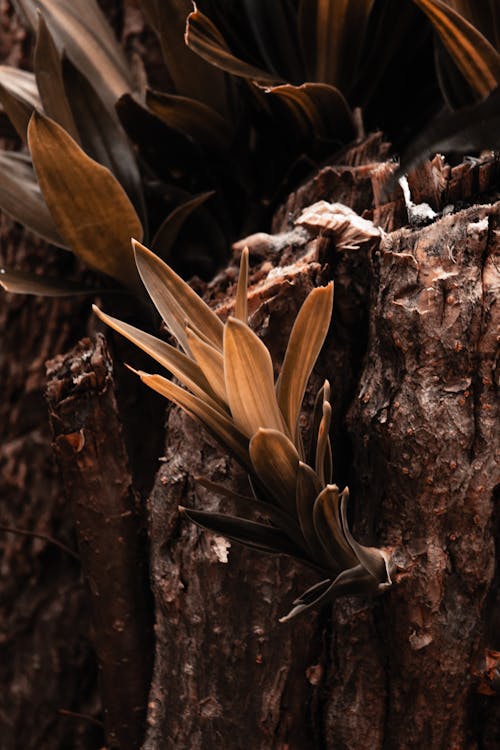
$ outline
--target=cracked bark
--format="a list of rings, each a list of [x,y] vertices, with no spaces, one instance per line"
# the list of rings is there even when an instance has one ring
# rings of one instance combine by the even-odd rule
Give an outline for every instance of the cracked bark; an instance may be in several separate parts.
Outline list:
[[[329,169],[295,194],[275,219],[276,236],[257,235],[248,239],[252,259],[251,296],[252,324],[279,361],[298,306],[311,286],[335,278],[336,292],[333,328],[315,373],[312,392],[325,375],[332,381],[334,398],[333,440],[336,482],[350,484],[356,533],[363,542],[394,547],[398,568],[394,590],[374,601],[350,598],[281,627],[275,622],[310,577],[294,563],[230,546],[227,562],[221,562],[221,541],[179,520],[177,504],[212,509],[229,506],[195,485],[193,476],[201,474],[243,490],[246,479],[188,417],[171,407],[165,453],[150,502],[153,585],[156,603],[156,663],[150,699],[149,728],[144,750],[153,750],[165,743],[188,750],[219,745],[237,750],[251,744],[253,748],[410,749],[494,748],[498,743],[498,697],[477,693],[487,649],[499,649],[494,637],[495,603],[491,593],[495,566],[493,497],[497,483],[498,383],[495,368],[498,343],[498,263],[500,204],[467,208],[421,228],[401,228],[407,213],[399,193],[377,206],[377,165]],[[361,179],[365,216],[382,216],[390,232],[381,242],[340,254],[329,237],[313,237],[293,229],[293,220],[304,206],[317,199],[346,200],[345,181],[337,175],[347,173],[352,194]],[[428,181],[424,170],[411,178],[420,198],[442,210],[452,190],[466,202],[477,179],[465,179],[458,194],[455,171],[447,168],[445,180]],[[229,310],[236,270],[233,265],[208,288],[207,296],[224,316]],[[496,163],[455,167],[463,175],[482,175],[485,189],[495,184]],[[312,402],[308,391],[306,414]]]

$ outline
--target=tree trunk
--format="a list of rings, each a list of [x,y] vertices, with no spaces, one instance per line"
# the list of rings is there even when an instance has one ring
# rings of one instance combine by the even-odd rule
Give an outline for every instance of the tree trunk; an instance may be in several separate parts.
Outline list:
[[[373,164],[327,168],[289,199],[274,221],[277,234],[248,237],[253,274],[250,295],[251,323],[279,362],[298,307],[311,287],[335,278],[334,324],[306,400],[306,412],[321,379],[330,378],[334,395],[333,444],[336,483],[350,485],[355,507],[355,530],[362,541],[392,548],[397,568],[393,590],[375,601],[347,598],[283,626],[276,623],[306,583],[315,581],[294,563],[230,546],[178,519],[177,504],[213,510],[229,505],[195,484],[198,473],[248,493],[242,472],[187,417],[171,408],[164,459],[150,501],[152,576],[156,605],[156,658],[145,750],[171,745],[184,750],[209,747],[307,749],[492,748],[498,746],[498,699],[492,686],[498,644],[492,586],[495,564],[493,497],[499,476],[497,463],[498,400],[495,359],[498,348],[498,264],[500,204],[467,207],[422,228],[398,229],[407,212],[399,192],[380,203],[379,174],[391,168]],[[390,233],[355,250],[339,251],[326,231],[318,236],[293,227],[301,208],[318,199],[341,200],[383,223]],[[480,179],[486,189],[498,172],[494,161],[448,169],[439,160],[434,165],[446,178],[438,190],[426,165],[410,181],[415,195],[441,209],[453,198],[465,202]],[[235,269],[231,266],[207,291],[223,316],[229,312],[234,290]],[[358,150],[351,155],[353,162],[367,158]]]

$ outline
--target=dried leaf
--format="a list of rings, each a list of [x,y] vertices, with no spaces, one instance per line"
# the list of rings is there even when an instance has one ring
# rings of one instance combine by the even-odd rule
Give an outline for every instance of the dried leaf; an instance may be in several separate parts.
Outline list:
[[[250,458],[255,472],[261,483],[266,489],[270,497],[293,516],[295,515],[295,502],[297,475],[299,464],[299,456],[291,441],[280,431],[273,429],[264,429],[260,428],[250,440],[249,449]]]
[[[206,401],[213,409],[221,409],[216,396],[199,366],[190,358],[169,344],[126,323],[104,313],[94,305],[93,310],[103,322],[135,344],[149,355],[181,381],[183,385],[199,398]]]
[[[305,209],[294,223],[305,228],[314,233],[320,233],[333,236],[338,249],[342,250],[355,249],[362,243],[382,236],[383,232],[380,228],[374,225],[372,221],[364,219],[347,206],[340,203],[331,204],[322,199]]]
[[[89,158],[61,126],[36,111],[29,124],[28,139],[33,162],[41,190],[58,230],[74,252],[92,267],[116,279],[134,289],[139,289],[139,282],[130,247],[130,237],[142,237],[142,227],[135,211],[121,186],[109,170]]]
[[[442,0],[413,0],[418,7],[425,13],[433,25],[441,40],[466,79],[480,97],[484,97],[491,93],[500,83],[500,55],[482,34],[460,14]]]
[[[314,290],[308,295],[299,312],[293,326],[288,343],[282,369],[276,386],[278,403],[294,441],[297,440],[299,414],[308,380],[313,369],[329,328],[333,306],[333,297],[334,287],[332,282],[325,287],[321,287]]]
[[[234,317],[246,324],[248,321],[248,291],[249,257],[249,252],[248,247],[245,247],[242,252],[240,266],[234,312]]]
[[[187,352],[189,349],[185,328],[186,322],[195,329],[199,329],[218,350],[222,350],[224,326],[218,317],[198,295],[165,263],[153,253],[138,242],[133,241],[133,245],[138,269],[143,282],[150,296],[169,329]],[[172,305],[173,300],[177,305]]]
[[[242,322],[230,316],[226,324],[224,332],[224,361],[226,388],[229,404],[235,423],[241,431],[250,438],[260,428],[269,428],[287,434],[287,429],[277,403],[274,387],[273,367],[269,351],[256,335]]]

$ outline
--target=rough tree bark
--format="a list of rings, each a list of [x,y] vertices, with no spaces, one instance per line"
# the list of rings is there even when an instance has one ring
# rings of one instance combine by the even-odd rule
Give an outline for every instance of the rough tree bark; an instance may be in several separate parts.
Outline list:
[[[355,503],[355,527],[361,540],[393,547],[398,569],[394,589],[376,602],[350,598],[281,627],[276,621],[305,583],[305,573],[292,563],[231,547],[226,555],[221,541],[178,520],[177,504],[214,509],[219,501],[195,484],[196,473],[243,488],[245,481],[236,467],[177,409],[170,410],[165,455],[150,502],[153,587],[156,601],[156,664],[150,701],[147,750],[171,744],[183,749],[211,747],[252,748],[398,749],[492,748],[498,746],[498,698],[490,686],[498,641],[492,592],[495,562],[493,497],[498,483],[498,296],[499,204],[466,208],[422,228],[397,229],[408,218],[399,193],[381,205],[380,176],[391,167],[359,164],[326,169],[294,195],[276,215],[274,236],[258,235],[248,238],[252,262],[251,293],[252,324],[279,362],[298,307],[310,287],[334,277],[336,289],[333,329],[317,368],[312,393],[325,375],[332,381],[335,407],[333,444],[337,483],[349,483]],[[383,240],[341,253],[327,236],[308,236],[293,226],[301,208],[318,199],[341,200],[382,223],[390,231]],[[451,201],[467,201],[480,183],[484,190],[497,180],[498,165],[490,159],[481,164],[448,168],[440,159],[418,171],[410,181],[415,195],[441,209]],[[232,267],[213,283],[208,294],[223,316],[229,311],[236,268]],[[353,162],[366,158],[358,149],[352,156]]]

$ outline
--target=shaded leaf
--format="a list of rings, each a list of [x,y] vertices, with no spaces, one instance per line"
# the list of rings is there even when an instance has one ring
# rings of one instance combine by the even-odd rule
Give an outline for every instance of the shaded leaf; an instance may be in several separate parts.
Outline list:
[[[224,326],[219,318],[185,281],[180,278],[169,266],[148,249],[134,240],[133,245],[138,269],[143,282],[157,309],[169,329],[186,351],[190,351],[185,330],[186,322],[201,331],[218,350],[222,350]]]
[[[61,57],[54,42],[41,12],[38,12],[38,27],[34,57],[34,67],[37,86],[43,106],[44,113],[64,128],[75,141],[80,142],[73,116],[66,95],[63,79]]]
[[[434,120],[401,156],[401,163],[391,182],[395,184],[402,175],[416,166],[429,156],[439,152],[452,152],[469,153],[482,150],[500,150],[500,87],[484,100],[454,112],[444,114]]]
[[[259,53],[269,71],[278,76],[295,83],[300,83],[304,80],[303,64],[299,41],[297,36],[296,21],[293,3],[288,0],[280,0],[280,2],[269,2],[269,0],[243,0],[247,19],[257,45]]]
[[[134,151],[114,109],[108,109],[87,79],[68,59],[63,59],[63,72],[64,84],[72,114],[77,125],[82,148],[95,160],[110,170],[125,190],[145,227],[146,217],[141,177]]]
[[[251,438],[249,446],[249,454],[255,473],[269,495],[294,517],[296,508],[295,502],[297,475],[299,464],[299,456],[293,444],[283,433],[273,429],[264,429],[260,428]]]
[[[177,240],[180,232],[185,222],[193,212],[213,195],[213,192],[206,192],[186,201],[171,211],[162,223],[156,233],[151,244],[154,249],[161,252],[162,257],[168,257]]]
[[[249,547],[262,551],[279,554],[285,554],[296,557],[301,558],[303,553],[282,531],[269,525],[251,521],[237,517],[185,508],[180,505],[179,509],[187,518],[203,528],[214,532]]]
[[[4,65],[0,65],[0,101],[6,113],[20,138],[26,143],[28,124],[34,109],[41,109],[41,102],[34,74],[30,72]]]
[[[219,409],[221,405],[217,403],[216,397],[201,369],[193,360],[169,344],[126,323],[104,313],[93,304],[93,310],[101,320],[143,350],[176,377],[199,398],[205,400],[212,408]]]
[[[296,606],[285,617],[279,618],[281,623],[289,621],[306,610],[319,605],[327,601],[332,601],[340,596],[353,595],[375,595],[379,593],[375,580],[365,570],[361,565],[342,571],[335,579],[330,586],[326,586],[326,582],[321,582],[316,590],[317,596],[314,596],[314,591],[310,588],[304,595],[304,600],[299,600]]]
[[[0,208],[15,220],[23,224],[29,229],[53,244],[67,249],[67,246],[57,230],[41,192],[28,157],[16,152],[0,152]]]
[[[139,371],[138,374],[144,383],[185,410],[188,414],[202,423],[210,433],[238,459],[243,466],[249,469],[248,442],[222,410],[214,408],[201,399],[162,377],[158,375],[152,375]]]
[[[139,282],[130,247],[130,237],[142,237],[142,228],[139,220],[123,189],[110,171],[88,157],[62,127],[36,111],[29,124],[28,139],[33,162],[41,190],[58,230],[74,252],[92,267],[118,280],[131,288],[139,288]]]
[[[95,0],[26,0],[15,0],[34,30],[37,26],[37,9],[41,10],[45,20],[60,54],[64,50],[71,61],[89,79],[110,110],[122,94],[133,89],[132,77],[123,52],[106,18]]]
[[[277,98],[285,104],[292,116],[298,131],[303,139],[319,139],[332,142],[347,142],[356,136],[351,111],[342,93],[337,89],[329,85],[320,83],[305,83],[299,86],[293,86],[289,84],[275,86],[268,89],[268,94]]]
[[[295,442],[296,441],[299,415],[306,387],[329,328],[333,306],[333,281],[328,286],[315,289],[308,296],[304,302],[295,320],[288,343],[282,369],[276,387],[279,406]]]
[[[217,152],[227,152],[233,140],[232,129],[223,117],[211,107],[200,101],[183,96],[162,93],[148,90],[146,96],[146,105],[170,127],[188,135],[197,141],[204,147]]]
[[[357,564],[358,560],[345,537],[341,520],[339,491],[337,485],[327,485],[318,496],[314,504],[313,515],[314,527],[323,547],[334,568],[342,569],[351,567]]]
[[[300,527],[309,549],[315,559],[320,561],[323,565],[327,565],[328,561],[322,553],[322,547],[317,536],[313,521],[313,510],[315,501],[320,489],[319,481],[317,476],[313,469],[303,462],[299,462],[296,483],[296,513],[299,521]]]
[[[311,0],[301,0],[299,8],[299,21],[304,48],[309,62],[310,75],[315,80],[341,87],[344,91],[351,83],[353,74],[360,60],[366,36],[373,0]]]
[[[277,403],[274,387],[273,367],[269,351],[256,335],[242,322],[230,316],[226,324],[224,332],[224,361],[226,388],[229,405],[236,424],[243,433],[250,437],[260,428],[268,428],[287,433],[287,429]]]
[[[228,111],[227,94],[227,86],[224,74],[204,61],[187,46],[184,39],[187,18],[193,7],[191,0],[143,0],[142,5],[149,22],[158,34],[167,68],[175,87],[177,94],[198,102],[202,102],[214,108],[222,115]]]
[[[349,491],[347,487],[343,491],[341,498],[341,517],[344,536],[360,563],[365,569],[379,584],[386,585],[391,585],[391,580],[387,558],[384,552],[374,547],[367,547],[359,544],[353,537],[350,531],[347,518],[347,506],[349,498]]]
[[[482,34],[462,16],[442,0],[412,0],[426,14],[444,45],[467,80],[480,97],[484,97],[493,91],[500,82],[500,55]]]
[[[233,75],[257,82],[264,85],[277,85],[280,81],[279,77],[275,76],[240,59],[232,53],[218,29],[207,16],[195,9],[188,17],[186,32],[186,44],[203,59],[224,71]]]
[[[96,290],[83,288],[81,284],[64,279],[44,276],[37,274],[18,271],[10,269],[0,268],[0,286],[7,292],[21,294],[38,295],[48,297],[57,297],[95,294]]]

